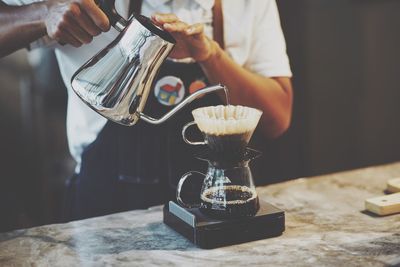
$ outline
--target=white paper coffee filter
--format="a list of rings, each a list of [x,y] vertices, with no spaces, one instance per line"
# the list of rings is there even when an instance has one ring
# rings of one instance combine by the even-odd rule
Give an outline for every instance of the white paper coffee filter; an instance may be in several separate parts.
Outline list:
[[[237,134],[254,131],[262,114],[260,110],[253,108],[242,106],[235,106],[231,105],[227,106],[220,105],[218,106],[212,106],[199,108],[192,111],[194,119],[198,127],[202,132],[215,135],[230,134]]]

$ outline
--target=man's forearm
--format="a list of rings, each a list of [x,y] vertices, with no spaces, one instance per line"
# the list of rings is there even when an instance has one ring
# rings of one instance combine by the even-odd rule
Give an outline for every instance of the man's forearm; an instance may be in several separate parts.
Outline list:
[[[292,89],[290,79],[285,77],[279,78],[268,78],[253,73],[240,66],[236,63],[217,45],[217,52],[208,60],[200,63],[208,78],[212,83],[216,83],[220,82],[227,86],[229,90],[229,95],[231,104],[237,104],[251,106],[258,108],[263,111],[261,126],[266,135],[273,138],[278,136],[284,132],[288,127],[290,123],[292,106]]]
[[[27,46],[32,42],[45,35],[46,35],[46,28],[43,19],[46,14],[46,6],[42,3],[38,3],[22,6],[8,6],[0,1],[0,58],[17,50]]]

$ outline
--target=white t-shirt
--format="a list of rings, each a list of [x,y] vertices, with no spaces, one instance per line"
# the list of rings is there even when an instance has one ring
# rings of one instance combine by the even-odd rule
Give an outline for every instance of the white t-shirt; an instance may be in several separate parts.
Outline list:
[[[286,47],[275,0],[222,0],[223,21],[225,50],[235,62],[247,69],[256,73],[269,77],[283,76],[288,77],[292,75],[286,51]],[[62,77],[68,90],[67,132],[70,151],[77,163],[76,171],[79,172],[82,151],[93,142],[106,123],[106,119],[99,115],[84,104],[72,90],[70,80],[75,71],[89,59],[114,39],[118,33],[115,29],[111,30],[96,37],[90,44],[77,48],[68,45],[64,46],[56,45],[56,53]],[[182,20],[190,24],[205,23],[205,33],[212,39],[212,8],[215,0],[144,0],[142,6],[142,15],[149,16],[155,12],[174,13]],[[116,9],[125,19],[128,15],[129,0],[116,0]],[[11,5],[28,4],[37,0],[0,0]]]

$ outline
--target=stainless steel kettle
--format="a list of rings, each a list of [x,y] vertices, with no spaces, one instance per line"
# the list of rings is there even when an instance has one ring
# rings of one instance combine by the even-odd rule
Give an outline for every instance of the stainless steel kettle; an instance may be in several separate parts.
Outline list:
[[[134,125],[140,119],[153,124],[159,124],[164,122],[187,104],[193,101],[200,95],[224,89],[223,85],[216,85],[199,90],[185,99],[162,117],[158,119],[147,116],[143,112],[153,81],[161,65],[173,48],[176,42],[170,34],[156,25],[147,17],[134,14],[126,21],[115,10],[115,0],[102,0],[97,3],[108,17],[112,26],[120,32],[116,39],[77,70],[71,79],[72,88],[81,99],[94,110],[108,119],[126,126]]]

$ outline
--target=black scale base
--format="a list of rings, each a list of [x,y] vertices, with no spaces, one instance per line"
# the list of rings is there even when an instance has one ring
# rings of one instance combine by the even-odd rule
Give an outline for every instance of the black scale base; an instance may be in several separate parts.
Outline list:
[[[285,229],[285,216],[283,211],[268,203],[260,201],[260,209],[254,217],[246,217],[238,219],[222,220],[214,219],[206,216],[197,209],[184,209],[175,202],[171,201],[164,206],[163,213],[163,219],[164,223],[188,239],[199,247],[208,249],[257,240],[278,236],[282,234]]]

